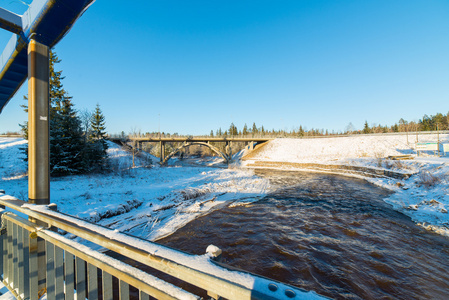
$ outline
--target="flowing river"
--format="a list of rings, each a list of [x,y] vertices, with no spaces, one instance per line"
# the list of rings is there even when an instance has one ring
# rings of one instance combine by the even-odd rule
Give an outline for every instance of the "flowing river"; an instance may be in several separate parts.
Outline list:
[[[388,191],[372,185],[363,180],[332,175],[270,171],[261,171],[257,174],[267,178],[279,188],[260,201],[244,206],[230,207],[213,212],[190,223],[170,236],[158,241],[162,244],[194,254],[203,254],[210,243],[222,248],[224,262],[232,266],[297,286],[336,299],[449,299],[449,239],[426,231],[413,223],[410,218],[394,210],[381,199],[389,196]]]

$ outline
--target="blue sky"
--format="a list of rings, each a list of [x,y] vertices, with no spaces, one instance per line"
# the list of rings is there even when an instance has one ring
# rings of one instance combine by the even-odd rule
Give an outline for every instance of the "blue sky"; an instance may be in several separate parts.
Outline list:
[[[449,0],[359,0],[349,1],[321,0],[267,1],[263,0],[141,1],[97,0],[54,49],[62,60],[59,66],[65,76],[64,86],[72,97],[77,109],[93,109],[98,102],[105,114],[108,133],[129,132],[135,130],[143,132],[161,131],[184,134],[208,134],[211,129],[227,129],[232,121],[240,130],[246,122],[250,127],[253,122],[268,129],[319,128],[341,131],[351,122],[360,130],[365,122],[391,125],[400,119],[417,120],[425,114],[448,113],[449,107]],[[0,114],[0,132],[19,130],[18,124],[27,118],[19,106],[27,89],[26,83]],[[6,0],[0,6],[20,14],[27,9],[19,0]],[[0,49],[4,47],[12,34],[2,30],[0,34]]]

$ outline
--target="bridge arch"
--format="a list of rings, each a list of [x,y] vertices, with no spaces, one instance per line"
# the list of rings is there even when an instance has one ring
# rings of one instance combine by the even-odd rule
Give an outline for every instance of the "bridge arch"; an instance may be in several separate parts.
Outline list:
[[[208,143],[202,142],[184,142],[183,144],[173,151],[167,156],[164,159],[161,163],[161,165],[163,165],[167,164],[168,160],[181,151],[182,149],[187,148],[194,145],[198,145],[205,146],[209,148],[214,152],[224,159],[226,163],[229,163],[231,159],[228,155],[222,152],[212,145]]]

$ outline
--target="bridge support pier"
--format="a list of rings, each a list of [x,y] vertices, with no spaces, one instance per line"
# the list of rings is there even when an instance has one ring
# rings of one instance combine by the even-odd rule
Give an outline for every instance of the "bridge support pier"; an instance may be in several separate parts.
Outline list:
[[[165,143],[166,142],[160,141],[160,162],[162,163],[164,161],[165,157]]]
[[[229,158],[230,160],[232,157],[232,142],[230,141],[228,142],[227,140],[225,150],[226,154]]]

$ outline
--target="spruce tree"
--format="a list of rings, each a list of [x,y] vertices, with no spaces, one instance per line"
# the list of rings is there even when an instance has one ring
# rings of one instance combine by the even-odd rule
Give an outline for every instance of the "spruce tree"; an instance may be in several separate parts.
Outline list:
[[[58,176],[76,174],[82,173],[86,171],[83,158],[83,150],[84,146],[83,133],[81,129],[81,122],[77,115],[70,97],[64,96],[62,100],[59,103],[59,109],[54,111],[53,119],[51,119],[50,142],[50,169],[52,174]]]
[[[229,135],[234,136],[238,135],[238,130],[236,126],[235,127],[234,123],[231,123],[229,130]]]
[[[97,105],[91,119],[90,126],[90,135],[88,141],[87,149],[89,153],[88,158],[89,169],[99,170],[104,168],[104,161],[107,156],[107,152],[108,146],[106,140],[106,135],[105,118],[100,108],[99,103]]]
[[[367,121],[366,120],[364,125],[363,132],[365,134],[371,133],[369,132],[371,131]]]
[[[255,123],[256,122],[253,122],[252,131],[252,135],[253,137],[258,134],[258,129]]]
[[[246,123],[245,122],[242,133],[245,137],[248,133],[248,128]]]

